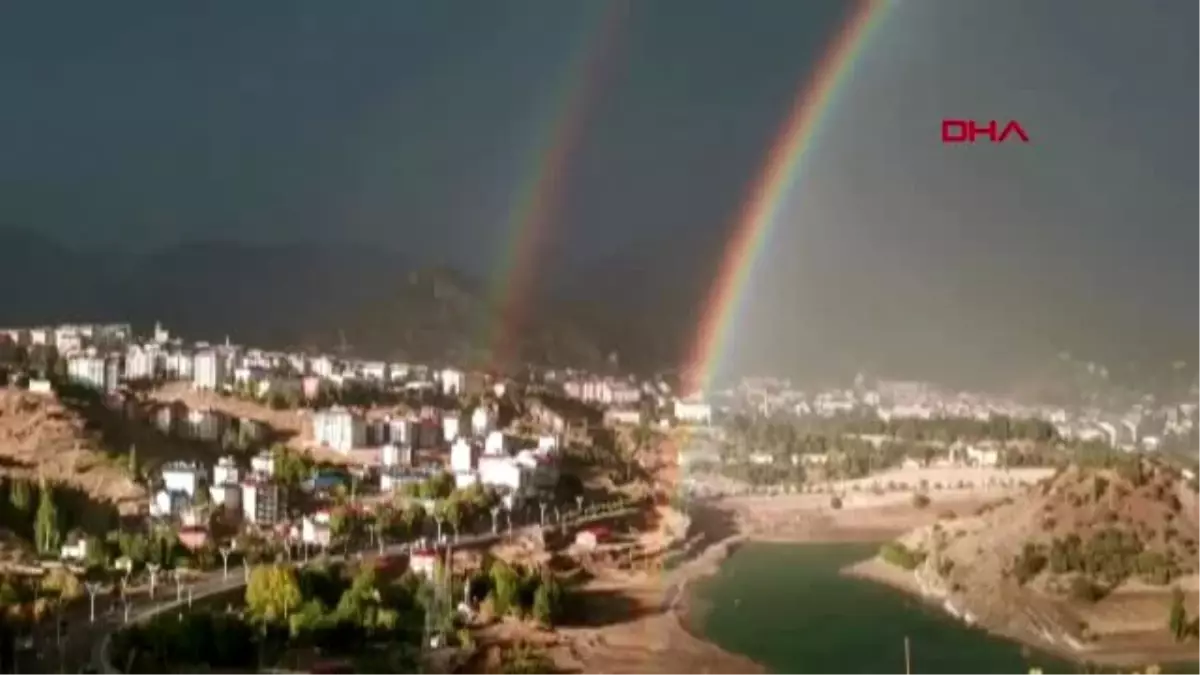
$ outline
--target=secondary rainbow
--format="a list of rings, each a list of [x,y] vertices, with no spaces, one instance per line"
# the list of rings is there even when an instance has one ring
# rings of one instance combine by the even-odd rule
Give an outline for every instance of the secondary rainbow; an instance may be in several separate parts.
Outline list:
[[[491,341],[493,363],[499,367],[512,363],[517,354],[521,333],[525,327],[540,253],[544,248],[565,187],[569,159],[578,144],[588,111],[604,77],[607,61],[627,7],[625,0],[612,0],[594,18],[579,49],[565,67],[559,95],[554,98],[550,118],[531,167],[521,183],[506,226],[509,237],[492,286],[495,294],[493,304],[499,311]]]
[[[764,164],[737,215],[732,235],[724,250],[714,282],[703,305],[697,332],[681,371],[684,394],[698,393],[708,388],[724,355],[744,291],[758,257],[770,235],[789,190],[819,134],[821,124],[857,59],[886,12],[889,0],[866,0],[856,6],[824,54],[808,84],[797,93],[789,114],[770,148]]]

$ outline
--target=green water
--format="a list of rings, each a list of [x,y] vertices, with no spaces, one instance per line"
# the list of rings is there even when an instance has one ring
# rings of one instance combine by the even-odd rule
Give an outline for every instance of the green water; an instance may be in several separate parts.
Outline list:
[[[903,673],[905,668],[904,637],[910,638],[912,673],[1027,673],[1031,666],[1041,667],[1045,673],[1076,672],[1081,668],[969,627],[919,600],[873,582],[843,577],[838,572],[843,566],[872,556],[878,547],[870,544],[799,545],[789,544],[747,544],[730,556],[718,574],[700,583],[695,590],[700,611],[695,628],[708,639],[728,650],[749,656],[774,672],[807,673]]]

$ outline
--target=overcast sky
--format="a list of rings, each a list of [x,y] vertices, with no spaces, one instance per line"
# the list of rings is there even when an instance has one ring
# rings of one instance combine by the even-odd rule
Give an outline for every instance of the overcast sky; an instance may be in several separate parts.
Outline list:
[[[804,353],[803,346],[857,352],[883,335],[906,358],[956,351],[1017,349],[1096,332],[1190,330],[1197,324],[1197,4],[1180,1],[901,0],[885,17],[857,63],[790,195],[768,257],[756,272],[733,362],[747,368]],[[596,33],[605,2],[540,0],[153,2],[64,3],[43,0],[0,5],[0,225],[33,229],[64,239],[147,248],[188,238],[347,238],[449,260],[482,272],[493,268],[513,201],[527,181],[551,111],[570,85],[561,73]],[[604,66],[562,178],[563,206],[551,219],[555,239],[546,255],[583,261],[639,245],[641,240],[727,228],[796,92],[846,13],[847,3],[810,0],[637,0],[622,14],[612,40],[601,47]],[[946,147],[939,142],[943,117],[1019,120],[1033,139],[1029,145]]]

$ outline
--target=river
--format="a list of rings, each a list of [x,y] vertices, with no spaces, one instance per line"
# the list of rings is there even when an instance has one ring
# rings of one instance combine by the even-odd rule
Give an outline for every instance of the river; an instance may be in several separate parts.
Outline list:
[[[751,657],[773,672],[812,673],[905,673],[905,637],[909,640],[911,673],[1026,673],[1035,665],[1047,673],[1079,672],[1079,667],[967,626],[921,601],[872,582],[840,576],[839,571],[845,565],[870,557],[879,548],[874,544],[780,544],[748,543],[738,548],[722,566],[718,574],[697,583],[693,591],[691,626],[697,633],[728,650]]]

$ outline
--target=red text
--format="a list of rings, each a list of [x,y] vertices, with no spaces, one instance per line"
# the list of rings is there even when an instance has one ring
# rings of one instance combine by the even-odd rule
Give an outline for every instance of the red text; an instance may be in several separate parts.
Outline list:
[[[942,123],[942,143],[975,143],[979,136],[984,136],[992,143],[1003,143],[1007,140],[1018,140],[1023,143],[1029,143],[1029,137],[1019,122],[1012,120],[1002,126],[997,120],[992,120],[982,123],[977,121],[945,119]]]

